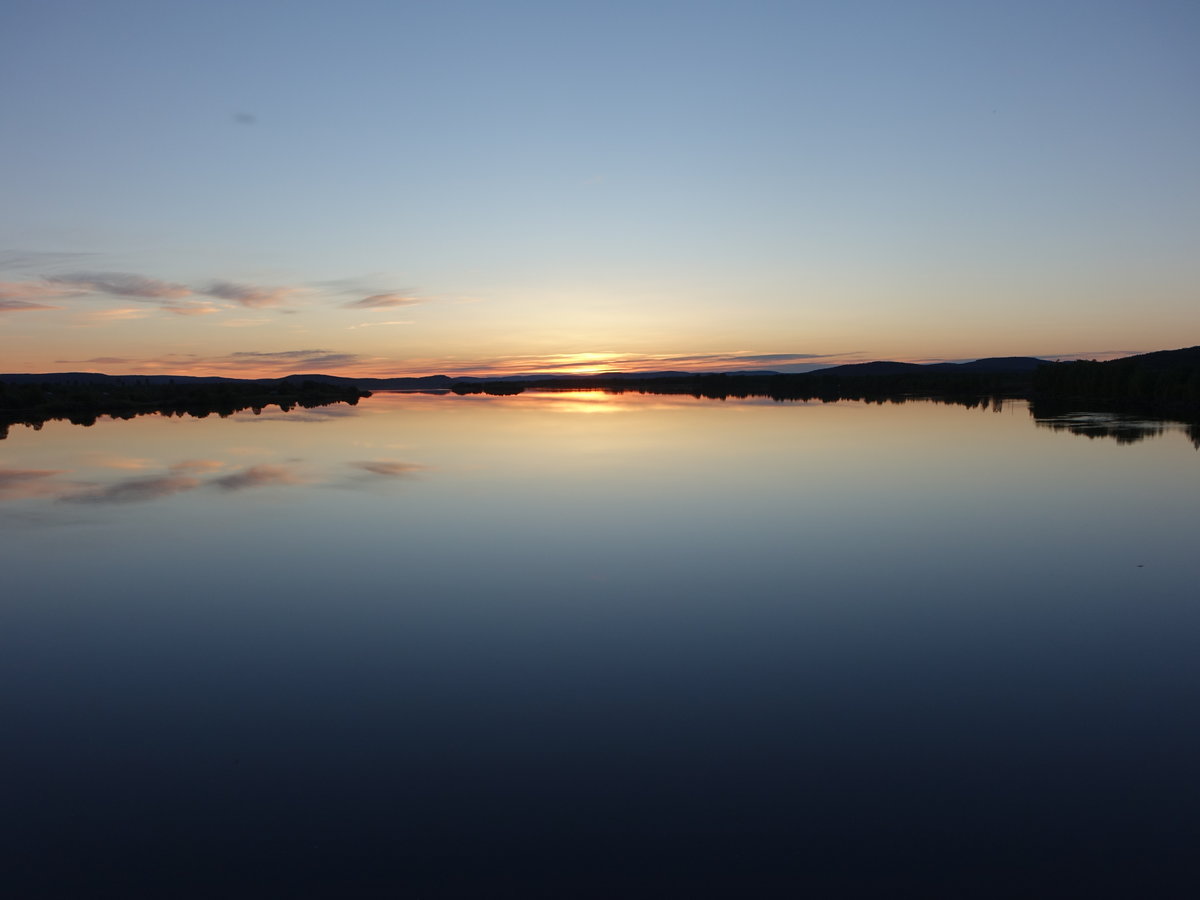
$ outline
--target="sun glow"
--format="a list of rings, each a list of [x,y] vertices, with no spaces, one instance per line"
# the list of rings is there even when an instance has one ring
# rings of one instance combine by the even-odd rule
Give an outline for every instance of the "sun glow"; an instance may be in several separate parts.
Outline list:
[[[557,374],[590,375],[613,371],[615,361],[622,359],[622,354],[608,352],[583,352],[557,355],[547,360],[547,370]]]

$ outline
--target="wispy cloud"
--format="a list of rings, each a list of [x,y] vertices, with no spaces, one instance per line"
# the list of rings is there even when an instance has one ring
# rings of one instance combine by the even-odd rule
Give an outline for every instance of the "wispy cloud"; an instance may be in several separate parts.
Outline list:
[[[162,304],[161,308],[165,311],[179,316],[194,316],[214,314],[220,312],[221,308],[213,304],[201,302],[175,302]]]
[[[35,251],[8,250],[0,252],[0,271],[22,271],[33,270],[39,272],[62,265],[79,265],[90,259],[94,259],[98,254],[86,252]]]
[[[355,325],[347,326],[347,330],[354,330],[366,327],[397,326],[414,324],[412,320],[390,320],[381,322],[369,322],[359,323]]]
[[[74,290],[118,296],[148,299],[176,299],[189,296],[194,292],[185,285],[154,279],[132,273],[116,272],[77,272],[59,276],[50,276],[44,281]]]
[[[65,295],[82,293],[82,290],[75,290],[39,281],[25,281],[23,282],[0,282],[0,300],[8,300],[22,302],[29,302],[44,299],[56,299]]]
[[[234,283],[225,281],[216,281],[200,292],[206,295],[231,301],[250,308],[260,308],[277,306],[289,297],[297,293],[301,289],[293,287],[269,287]]]
[[[137,307],[123,307],[110,309],[93,311],[86,314],[82,319],[82,323],[103,323],[113,321],[120,321],[144,318],[152,314],[148,309]]]
[[[57,359],[54,363],[61,364],[77,364],[84,363],[107,364],[126,364],[133,361],[123,357],[102,356],[75,360],[69,359]]]
[[[419,298],[396,292],[380,293],[343,304],[344,308],[365,309],[385,309],[419,304],[423,301]]]
[[[238,351],[221,358],[216,358],[208,361],[210,366],[244,367],[282,369],[292,372],[300,368],[306,369],[323,368],[341,368],[359,363],[362,359],[358,354],[344,353],[321,349],[274,351]]]
[[[90,363],[127,367],[132,371],[187,375],[228,375],[236,377],[276,377],[293,374],[316,373],[326,370],[360,367],[371,362],[373,358],[327,349],[310,349],[275,351],[248,350],[217,356],[203,356],[193,353],[172,353],[137,358],[108,356],[79,359],[59,359],[55,362],[66,364]],[[106,317],[132,318],[146,311],[134,309],[107,311],[103,313]]]
[[[0,282],[0,301],[16,301],[9,309],[53,308],[28,305],[41,300],[99,295],[126,298],[157,305],[163,310],[176,315],[191,316],[219,312],[222,307],[212,303],[188,298],[202,296],[225,300],[243,307],[256,308],[278,307],[282,302],[303,290],[298,287],[263,286],[213,279],[206,288],[194,289],[185,284],[161,280],[130,272],[72,272],[64,274],[45,276],[37,280]]]
[[[60,308],[52,305],[20,300],[0,298],[0,313],[24,311],[48,310]]]
[[[218,277],[187,284],[155,278],[135,272],[76,270],[64,273],[44,274],[39,278],[19,281],[0,281],[0,312],[8,311],[57,308],[37,304],[46,301],[70,298],[118,297],[158,306],[162,311],[181,316],[203,315],[221,311],[223,306],[195,299],[206,297],[247,309],[270,310],[275,314],[297,312],[284,304],[309,292],[341,298],[340,307],[361,310],[388,310],[424,303],[425,299],[404,290],[380,290],[377,278],[319,282],[306,285],[265,285],[241,282]],[[7,254],[11,265],[2,265],[6,257],[0,253],[0,270],[16,271],[38,262],[81,262],[82,255]]]
[[[559,374],[593,374],[603,372],[641,372],[664,371],[714,372],[765,369],[787,372],[805,371],[846,362],[862,361],[858,352],[823,353],[761,353],[739,350],[730,352],[681,355],[654,355],[608,351],[593,351],[561,354],[525,355],[466,361],[455,359],[430,359],[409,361],[409,371],[452,375]]]

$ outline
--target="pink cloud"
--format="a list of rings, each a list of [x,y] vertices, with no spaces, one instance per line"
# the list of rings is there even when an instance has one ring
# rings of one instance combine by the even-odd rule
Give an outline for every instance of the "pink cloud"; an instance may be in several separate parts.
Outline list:
[[[9,312],[57,309],[58,307],[50,305],[20,300],[0,298],[0,313]]]
[[[133,307],[123,307],[96,311],[86,314],[85,322],[97,322],[122,321],[144,318],[151,315],[151,311],[145,308]]]
[[[43,282],[0,282],[0,301],[13,301],[15,305],[9,307],[14,309],[27,308],[33,309],[42,308],[53,308],[39,305],[29,302],[47,298],[54,298],[81,293],[81,291]]]
[[[268,287],[237,284],[229,282],[215,282],[201,293],[221,299],[230,300],[246,307],[255,308],[275,306],[300,289],[292,287]]]
[[[185,316],[191,316],[206,315],[216,313],[220,311],[220,307],[213,304],[189,302],[187,303],[174,303],[164,304],[161,308],[165,311],[176,315]]]
[[[418,298],[394,292],[373,295],[342,305],[347,308],[370,309],[384,309],[417,304],[423,302]]]

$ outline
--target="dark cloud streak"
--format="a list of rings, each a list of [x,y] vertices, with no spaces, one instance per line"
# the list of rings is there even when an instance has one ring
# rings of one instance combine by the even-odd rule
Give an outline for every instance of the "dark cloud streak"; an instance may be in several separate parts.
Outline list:
[[[0,313],[26,311],[49,310],[61,308],[56,306],[45,304],[21,300],[7,299],[0,298]]]
[[[263,308],[276,306],[298,289],[291,287],[269,287],[240,284],[223,281],[212,282],[206,289],[198,292],[206,295],[235,302],[247,308]]]
[[[153,279],[132,273],[114,272],[78,272],[63,275],[46,277],[46,281],[52,284],[62,285],[67,288],[124,297],[155,300],[184,298],[191,295],[193,291],[185,285]]]
[[[362,359],[356,354],[320,349],[287,351],[239,351],[219,360],[211,360],[210,364],[226,364],[234,366],[264,366],[293,372],[297,367],[308,368],[340,368],[358,363]]]
[[[343,308],[362,309],[387,309],[418,304],[423,302],[418,298],[396,292],[375,294],[356,301],[344,303]]]

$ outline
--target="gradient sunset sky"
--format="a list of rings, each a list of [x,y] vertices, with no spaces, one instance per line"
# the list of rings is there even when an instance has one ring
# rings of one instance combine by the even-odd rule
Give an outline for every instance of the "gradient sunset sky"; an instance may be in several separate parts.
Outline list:
[[[1200,5],[1193,0],[942,2],[519,2],[228,2],[7,0],[0,8],[0,184],[0,372],[74,371],[268,375],[307,372],[374,375],[616,369],[796,369],[864,359],[936,360],[1004,355],[1107,356],[1200,344]]]

